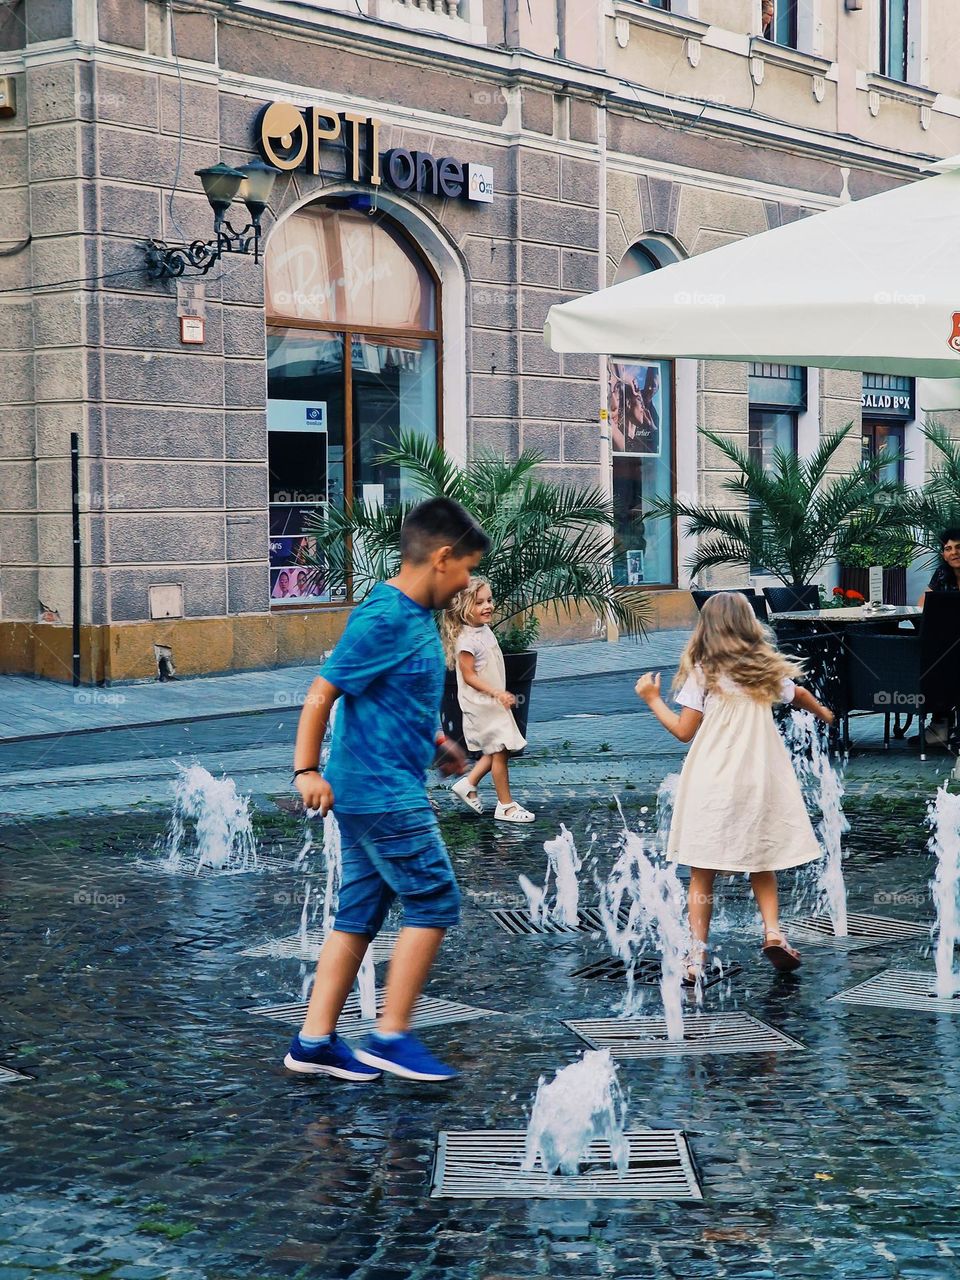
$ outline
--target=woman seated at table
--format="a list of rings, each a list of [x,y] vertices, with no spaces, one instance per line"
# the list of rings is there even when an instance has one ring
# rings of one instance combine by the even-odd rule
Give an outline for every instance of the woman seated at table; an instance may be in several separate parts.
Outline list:
[[[927,591],[960,591],[960,528],[950,526],[940,534],[941,559],[934,571],[928,584],[918,601],[918,607],[922,609]],[[934,707],[931,711],[931,722],[926,732],[927,742],[948,745],[950,708]],[[909,741],[920,741],[918,737]]]
[[[934,571],[928,584],[918,601],[918,607],[922,609],[927,591],[960,591],[960,528],[947,528],[940,534],[941,560]]]

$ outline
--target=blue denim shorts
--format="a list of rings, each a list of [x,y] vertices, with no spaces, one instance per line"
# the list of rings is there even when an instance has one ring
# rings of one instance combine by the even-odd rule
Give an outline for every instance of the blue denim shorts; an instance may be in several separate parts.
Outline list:
[[[342,873],[334,929],[375,937],[395,899],[401,900],[405,926],[450,928],[459,922],[460,894],[453,868],[431,807],[393,812],[358,814],[335,812],[341,833]]]

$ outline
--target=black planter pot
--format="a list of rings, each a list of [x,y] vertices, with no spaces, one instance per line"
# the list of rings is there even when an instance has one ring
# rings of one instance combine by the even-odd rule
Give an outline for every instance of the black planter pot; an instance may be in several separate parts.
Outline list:
[[[906,605],[906,570],[903,566],[883,569],[883,604]],[[869,569],[841,566],[839,585],[846,590],[856,590],[867,599],[869,594]]]
[[[534,650],[521,653],[505,653],[504,660],[507,690],[515,695],[517,701],[512,711],[520,732],[526,737],[531,691],[537,665],[537,654]],[[455,740],[466,750],[466,746],[463,736],[462,716],[458,698],[456,672],[447,670],[441,709],[443,731],[447,737]]]

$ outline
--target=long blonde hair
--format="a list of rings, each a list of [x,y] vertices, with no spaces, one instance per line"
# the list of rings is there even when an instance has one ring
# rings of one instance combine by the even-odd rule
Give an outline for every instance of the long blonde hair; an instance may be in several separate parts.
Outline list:
[[[779,699],[783,678],[797,679],[803,676],[803,666],[779,652],[771,641],[771,632],[760,623],[744,594],[720,592],[704,601],[696,627],[682,654],[673,687],[678,690],[698,665],[702,669],[707,692],[714,692],[722,675],[733,681],[755,701],[771,703]]]
[[[455,596],[443,613],[440,625],[440,631],[447,667],[452,670],[456,664],[456,643],[463,627],[470,625],[467,616],[473,608],[480,589],[490,585],[487,579],[478,575],[472,575],[466,587]]]

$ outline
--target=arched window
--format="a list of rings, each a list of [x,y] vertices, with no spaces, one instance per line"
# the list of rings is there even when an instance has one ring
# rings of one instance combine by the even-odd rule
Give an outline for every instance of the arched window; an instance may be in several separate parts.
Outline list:
[[[272,605],[343,602],[345,594],[299,568],[305,549],[304,528],[310,513],[357,499],[387,507],[407,498],[409,481],[398,468],[378,464],[377,457],[405,431],[417,431],[439,440],[440,370],[439,284],[433,270],[404,230],[381,214],[370,215],[343,202],[311,204],[280,223],[271,235],[265,258],[268,366],[267,412],[270,484],[270,581]]]
[[[612,357],[608,363],[608,415],[611,440],[614,523],[614,578],[624,585],[676,585],[675,532],[671,521],[646,518],[653,498],[670,497],[674,491],[674,381],[672,360],[622,358]],[[676,258],[666,246],[653,240],[639,242],[628,248],[616,272],[614,284],[650,273]]]

